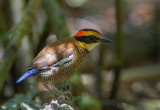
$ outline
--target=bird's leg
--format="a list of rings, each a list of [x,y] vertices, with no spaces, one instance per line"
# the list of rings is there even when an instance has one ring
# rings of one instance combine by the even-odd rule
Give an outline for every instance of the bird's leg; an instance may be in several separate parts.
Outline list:
[[[58,98],[58,102],[61,103],[66,103],[70,105],[72,105],[73,104],[72,95],[69,89],[69,86],[67,81],[66,84],[62,89],[61,92],[62,93]]]
[[[53,89],[58,93],[58,95],[62,94],[61,91],[60,91],[53,85],[52,84]]]
[[[49,84],[43,84],[46,89],[47,89],[52,93],[57,96],[58,96],[59,92],[58,94],[47,85]]]

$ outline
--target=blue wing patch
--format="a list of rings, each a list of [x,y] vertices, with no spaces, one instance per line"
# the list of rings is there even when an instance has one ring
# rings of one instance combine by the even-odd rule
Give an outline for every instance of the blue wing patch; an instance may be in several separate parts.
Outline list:
[[[73,52],[71,55],[67,57],[60,60],[54,64],[52,65],[55,67],[60,66],[66,63],[71,61],[73,58]]]
[[[17,83],[21,82],[22,81],[30,76],[34,74],[39,70],[37,69],[33,69],[28,71],[20,77],[16,82]]]

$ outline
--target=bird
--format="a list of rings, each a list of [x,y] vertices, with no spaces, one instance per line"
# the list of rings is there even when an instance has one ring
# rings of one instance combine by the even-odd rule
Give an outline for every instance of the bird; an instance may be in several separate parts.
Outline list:
[[[81,29],[81,30],[77,32],[74,36],[70,37],[60,40],[57,41],[44,47],[39,53],[33,60],[26,73],[25,73],[15,82],[18,83],[19,83],[29,77],[32,76],[36,77],[37,80],[43,83],[44,87],[48,89],[49,91],[53,92],[49,86],[47,85],[50,84],[56,84],[67,81],[69,78],[73,76],[80,67],[82,63],[85,59],[89,52],[95,47],[102,42],[107,43],[111,43],[111,40],[108,39],[103,37],[101,33],[94,29]],[[59,92],[57,88],[54,88],[55,91]]]

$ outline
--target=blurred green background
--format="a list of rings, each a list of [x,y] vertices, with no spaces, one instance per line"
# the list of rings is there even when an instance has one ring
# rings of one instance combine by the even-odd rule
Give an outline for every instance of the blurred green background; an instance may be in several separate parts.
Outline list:
[[[16,84],[16,80],[26,71],[32,60],[44,46],[57,40],[72,36],[77,33],[80,29],[87,28],[95,29],[102,33],[103,36],[111,39],[113,43],[108,45],[100,45],[90,52],[81,68],[69,81],[70,88],[78,107],[82,110],[155,110],[160,109],[160,30],[160,0],[0,0],[0,103],[1,109],[16,109],[20,108],[27,109],[37,109],[41,108],[53,98],[51,94],[43,87],[42,83],[36,81],[35,78],[31,77],[19,84]]]

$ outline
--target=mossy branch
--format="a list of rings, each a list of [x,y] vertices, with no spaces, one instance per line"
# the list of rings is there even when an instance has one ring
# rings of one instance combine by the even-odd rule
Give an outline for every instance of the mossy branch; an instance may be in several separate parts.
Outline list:
[[[28,6],[27,6],[23,16],[19,24],[16,28],[14,32],[12,33],[11,38],[4,55],[0,65],[0,91],[1,91],[5,81],[11,68],[16,55],[17,49],[20,45],[21,41],[24,36],[29,30],[31,24],[34,16],[42,1],[40,0],[31,0],[30,2],[29,0]]]

